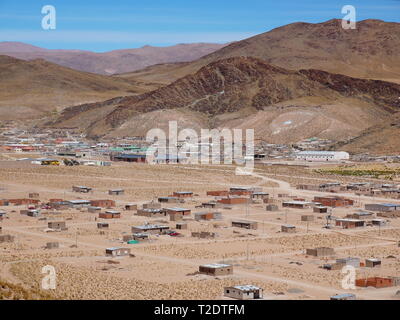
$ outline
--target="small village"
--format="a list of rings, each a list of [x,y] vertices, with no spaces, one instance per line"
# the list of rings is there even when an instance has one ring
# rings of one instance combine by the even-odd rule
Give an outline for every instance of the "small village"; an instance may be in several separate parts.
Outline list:
[[[146,148],[142,137],[93,144],[78,136],[55,132],[31,134],[26,139],[24,133],[6,130],[2,135],[0,199],[0,268],[12,281],[18,279],[34,287],[41,283],[41,265],[50,264],[60,271],[60,284],[53,294],[58,298],[107,298],[242,299],[315,299],[330,300],[398,299],[400,295],[400,181],[361,177],[331,176],[314,170],[324,166],[355,163],[347,154],[305,149],[291,158],[291,163],[280,163],[280,157],[275,165],[262,158],[255,162],[255,176],[235,176],[233,165],[192,165],[177,161],[160,161],[157,166],[146,164],[141,157]],[[354,288],[343,289],[343,269],[347,265],[355,268]],[[125,281],[138,290],[124,291],[120,281]],[[282,156],[289,149],[274,147],[275,152],[280,148]],[[83,287],[73,286],[79,278]],[[94,286],[100,286],[103,290],[96,291]]]

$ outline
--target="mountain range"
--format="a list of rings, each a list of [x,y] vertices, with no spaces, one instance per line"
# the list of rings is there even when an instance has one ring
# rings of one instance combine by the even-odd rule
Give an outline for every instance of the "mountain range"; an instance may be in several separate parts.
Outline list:
[[[400,24],[375,20],[365,20],[357,23],[357,29],[344,30],[341,26],[341,20],[334,19],[321,23],[293,23],[244,40],[213,48],[202,57],[183,58],[176,54],[176,60],[150,63],[140,70],[123,68],[126,72],[118,73],[117,63],[98,64],[102,68],[90,70],[99,73],[109,73],[114,75],[102,75],[74,70],[40,59],[28,61],[7,57],[0,58],[0,78],[5,89],[0,94],[0,107],[7,105],[38,110],[39,106],[34,104],[35,99],[48,102],[41,110],[49,112],[36,125],[45,127],[76,128],[94,138],[107,136],[144,135],[151,128],[167,128],[169,120],[176,120],[181,128],[254,128],[258,138],[277,143],[293,143],[302,139],[316,136],[340,141],[338,148],[364,152],[374,144],[376,153],[384,153],[396,147],[394,140],[399,127],[393,124],[400,110],[400,60],[398,50],[400,46]],[[23,45],[14,43],[14,50],[22,54],[44,54],[40,48],[30,50]],[[80,53],[75,55],[75,69],[87,68]],[[380,130],[387,133],[386,137],[378,135]],[[152,46],[135,50],[151,50]],[[118,50],[118,56],[126,50]],[[8,70],[6,74],[1,69]]]

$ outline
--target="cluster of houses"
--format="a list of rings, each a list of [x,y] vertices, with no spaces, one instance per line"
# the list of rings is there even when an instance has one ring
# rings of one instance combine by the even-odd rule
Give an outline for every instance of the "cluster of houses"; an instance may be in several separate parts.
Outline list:
[[[400,199],[400,184],[387,184],[377,183],[363,182],[347,183],[347,184],[336,182],[330,182],[332,183],[314,184],[300,184],[296,186],[297,189],[302,190],[307,190],[323,192],[339,193],[347,192],[351,192],[357,195],[362,195],[372,197],[380,197],[396,199]]]

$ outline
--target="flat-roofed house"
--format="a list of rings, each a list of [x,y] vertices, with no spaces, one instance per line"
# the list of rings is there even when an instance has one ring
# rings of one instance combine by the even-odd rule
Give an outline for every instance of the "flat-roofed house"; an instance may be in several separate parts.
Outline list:
[[[172,197],[169,196],[165,197],[160,197],[158,198],[158,202],[163,203],[177,203],[181,202],[181,199],[177,197]]]
[[[324,206],[321,206],[317,205],[313,207],[313,212],[318,213],[326,213],[328,212],[328,208]]]
[[[340,226],[344,228],[345,229],[361,227],[363,227],[365,226],[365,222],[364,220],[354,219],[342,218],[344,219],[336,219],[336,226]]]
[[[91,206],[89,207],[88,208],[88,212],[93,213],[98,213],[100,212],[102,208],[100,207],[95,207]]]
[[[295,233],[296,231],[296,227],[292,225],[286,224],[281,226],[281,232],[290,233]]]
[[[97,223],[97,228],[100,229],[107,229],[109,228],[109,224],[107,223],[105,223],[101,222],[103,223]]]
[[[177,214],[184,216],[189,216],[191,214],[191,210],[189,209],[178,207],[169,207],[165,209],[168,215],[172,215]]]
[[[239,286],[225,287],[224,290],[224,296],[235,299],[244,300],[256,299],[260,299],[263,298],[263,292],[262,288],[256,286],[250,285],[237,285]]]
[[[160,209],[161,207],[161,203],[155,202],[147,202],[149,203],[144,203],[142,206],[143,209]]]
[[[218,220],[222,219],[222,213],[220,212],[210,212],[206,211],[208,212],[198,212],[194,213],[194,217],[196,221],[207,220],[214,220],[212,219]]]
[[[275,211],[279,211],[279,207],[277,205],[273,204],[268,204],[266,207],[266,211],[270,211],[274,212]]]
[[[323,256],[331,256],[335,254],[334,249],[329,247],[317,247],[319,248],[306,249],[306,254],[309,255],[318,257]]]
[[[167,213],[165,209],[157,208],[148,208],[144,209],[138,209],[136,215],[139,216],[143,216],[153,218],[162,217],[166,217],[167,215]]]
[[[374,277],[369,277],[371,278],[367,278],[357,279],[355,285],[359,287],[370,287],[381,288],[392,287],[393,285],[393,280],[392,278]]]
[[[71,200],[65,201],[66,205],[70,208],[78,209],[85,208],[89,207],[91,204],[92,203],[88,200],[80,199],[76,199],[78,200]]]
[[[400,204],[384,203],[381,203],[377,204],[365,204],[365,209],[369,211],[387,212],[390,211],[399,211],[400,209]]]
[[[374,267],[381,266],[381,260],[379,259],[373,258],[369,258],[371,259],[366,259],[365,262],[365,267],[373,268]]]
[[[106,219],[116,219],[121,218],[121,213],[119,211],[111,210],[107,210],[107,211],[99,213],[99,218]]]
[[[124,190],[122,189],[110,189],[108,192],[109,195],[122,195],[124,194]]]
[[[130,248],[117,247],[114,247],[110,248],[105,249],[107,257],[108,256],[114,257],[121,256],[126,256],[130,255]]]
[[[258,223],[254,221],[237,220],[233,220],[232,223],[232,227],[235,227],[249,229],[257,229],[258,225]]]
[[[263,192],[255,192],[251,194],[251,198],[254,199],[265,199],[269,197],[269,193]]]
[[[227,264],[207,264],[199,266],[199,273],[208,275],[213,276],[221,276],[233,274],[233,265]]]
[[[329,197],[315,196],[313,202],[315,202],[328,207],[343,207],[352,206],[354,205],[354,201],[352,199],[348,199],[343,197],[333,196]]]
[[[206,194],[207,196],[222,197],[227,197],[229,195],[229,191],[225,190],[219,190],[217,191],[207,191]]]
[[[304,201],[284,201],[282,204],[283,207],[287,208],[304,209],[309,208],[315,205],[313,204],[315,203]]]
[[[125,210],[130,211],[138,210],[136,209],[138,208],[137,204],[134,204],[130,203],[125,205]]]
[[[131,227],[132,233],[142,233],[159,234],[163,233],[165,231],[169,230],[169,226],[163,225],[149,224],[145,224],[147,225],[133,226]]]
[[[96,207],[107,208],[111,208],[116,206],[116,204],[114,200],[106,199],[103,199],[99,200],[90,200],[90,205]]]
[[[223,198],[218,200],[219,203],[233,205],[244,204],[249,203],[250,198],[240,197],[234,197],[230,196],[232,197]]]
[[[314,220],[314,215],[302,215],[301,217],[301,221],[308,222],[313,222]]]
[[[49,229],[60,230],[67,230],[66,223],[65,221],[49,221],[48,223],[48,227]]]
[[[173,192],[173,197],[182,198],[189,198],[193,197],[193,192],[189,191],[175,191],[177,192]]]
[[[72,186],[72,190],[73,192],[84,193],[88,193],[93,189],[85,186]]]
[[[374,216],[374,214],[373,212],[365,211],[360,211],[347,215],[347,218],[358,219],[365,219],[370,218]]]

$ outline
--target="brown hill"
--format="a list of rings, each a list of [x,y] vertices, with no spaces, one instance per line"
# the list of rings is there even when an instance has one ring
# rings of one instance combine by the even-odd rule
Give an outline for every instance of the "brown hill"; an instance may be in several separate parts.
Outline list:
[[[128,72],[144,68],[151,65],[163,63],[185,62],[195,60],[225,46],[224,44],[197,43],[191,44],[179,44],[174,46],[162,47],[145,46],[141,48],[117,50],[101,53],[79,50],[55,50],[45,49],[18,42],[0,42],[0,54],[6,55],[25,60],[42,59],[63,66],[83,71],[107,75],[111,74]]]
[[[398,154],[400,150],[400,113],[396,113],[391,118],[384,121],[361,132],[357,137],[341,142],[335,145],[334,148],[348,151],[356,153],[366,153],[376,155],[383,155]]]
[[[353,136],[381,120],[387,119],[393,113],[400,109],[400,85],[376,80],[363,80],[317,70],[308,70],[292,71],[270,65],[256,58],[244,57],[236,57],[214,62],[202,68],[196,73],[180,79],[169,85],[143,95],[117,98],[102,103],[88,104],[65,109],[55,121],[46,125],[61,127],[80,127],[93,137],[107,134],[117,136],[130,134],[143,135],[150,129],[157,127],[165,128],[169,120],[178,120],[182,126],[197,128],[227,127],[254,128],[257,135],[273,142],[295,142],[306,137],[318,135],[329,138],[344,138]],[[354,118],[362,120],[355,124]]]
[[[400,44],[400,23],[388,22],[377,20],[366,20],[358,22],[356,30],[346,30],[341,27],[342,20],[334,19],[321,23],[295,23],[283,26],[245,40],[235,42],[192,63],[174,66],[170,65],[162,69],[158,66],[155,70],[158,74],[160,81],[153,77],[151,81],[163,83],[169,77],[172,81],[191,73],[212,62],[225,58],[237,56],[252,56],[263,60],[268,63],[285,68],[296,70],[305,69],[315,69],[347,75],[352,77],[377,79],[400,83],[400,61],[398,51]],[[141,80],[142,73],[131,74],[132,79]]]
[[[51,111],[61,110],[64,107],[79,104],[98,101],[121,95],[129,95],[141,93],[148,90],[143,84],[135,83],[121,78],[117,78],[82,72],[67,68],[42,60],[26,61],[7,56],[0,56],[0,119],[21,119],[42,116]]]

